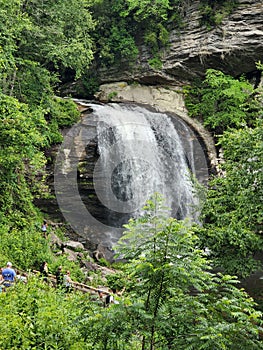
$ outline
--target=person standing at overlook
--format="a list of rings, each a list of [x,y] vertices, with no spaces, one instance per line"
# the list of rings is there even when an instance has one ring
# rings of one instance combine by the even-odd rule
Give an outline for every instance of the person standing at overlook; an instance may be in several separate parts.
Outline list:
[[[64,276],[64,286],[66,290],[66,292],[70,292],[72,289],[72,281],[70,276],[70,272],[71,271],[67,270],[65,275]]]
[[[42,262],[42,263],[40,267],[40,272],[43,277],[43,281],[48,282],[48,265],[46,261]]]
[[[12,263],[11,262],[7,262],[6,266],[7,267],[2,270],[2,276],[4,280],[3,284],[5,287],[9,287],[13,285],[15,281],[16,276],[16,272],[15,271],[12,267]]]
[[[47,238],[47,229],[48,225],[45,219],[42,224],[41,229],[42,232],[44,237]]]

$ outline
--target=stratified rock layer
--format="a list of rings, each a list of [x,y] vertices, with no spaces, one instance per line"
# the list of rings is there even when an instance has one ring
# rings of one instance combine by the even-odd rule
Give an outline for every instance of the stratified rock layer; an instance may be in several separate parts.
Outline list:
[[[114,67],[100,72],[99,76],[102,83],[118,81],[138,81],[145,84],[154,84],[181,85],[197,76],[203,76],[207,68],[213,68],[224,72],[233,76],[238,76],[242,74],[252,72],[256,70],[255,62],[262,61],[263,55],[263,0],[239,0],[238,6],[230,16],[224,19],[222,23],[212,30],[208,30],[205,26],[200,26],[200,20],[199,1],[193,1],[186,10],[184,19],[185,27],[179,31],[175,30],[171,32],[169,49],[162,53],[162,59],[163,65],[162,69],[158,71],[151,69],[147,63],[150,57],[149,53],[145,47],[140,47],[140,56],[135,67],[128,69],[124,65],[118,68]]]

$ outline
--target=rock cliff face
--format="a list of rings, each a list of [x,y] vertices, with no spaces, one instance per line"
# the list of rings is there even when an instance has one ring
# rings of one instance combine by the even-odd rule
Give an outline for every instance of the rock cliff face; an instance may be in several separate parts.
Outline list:
[[[238,6],[230,16],[224,19],[220,25],[210,31],[204,26],[200,26],[200,20],[199,1],[192,1],[185,10],[184,27],[181,31],[175,30],[170,33],[170,47],[162,53],[162,61],[163,65],[161,70],[154,70],[147,64],[150,56],[145,47],[141,47],[136,67],[126,69],[124,65],[120,68],[112,67],[106,71],[100,71],[99,76],[101,83],[100,91],[97,95],[98,99],[105,102],[110,100],[118,102],[127,101],[148,104],[161,111],[171,111],[176,113],[197,131],[205,143],[211,163],[215,166],[217,162],[215,150],[212,139],[207,131],[188,117],[181,92],[180,87],[190,82],[197,77],[203,77],[208,68],[213,68],[234,76],[255,73],[256,69],[255,63],[263,59],[263,0],[239,0]],[[129,85],[125,82],[139,82]]]
[[[229,17],[225,18],[222,24],[211,30],[207,30],[204,26],[200,26],[200,12],[198,11],[199,1],[193,1],[186,10],[184,19],[185,27],[179,32],[175,29],[170,36],[170,48],[164,52],[162,58],[163,66],[160,71],[152,70],[148,64],[149,54],[145,48],[141,47],[140,55],[136,66],[132,70],[118,69],[113,67],[109,70],[100,72],[100,78],[102,83],[117,81],[137,81],[144,84],[158,84],[179,85],[191,80],[197,76],[203,76],[207,68],[212,68],[217,69],[233,76],[238,76],[245,73],[249,73],[256,70],[255,63],[263,58],[263,0],[239,0],[239,5]]]

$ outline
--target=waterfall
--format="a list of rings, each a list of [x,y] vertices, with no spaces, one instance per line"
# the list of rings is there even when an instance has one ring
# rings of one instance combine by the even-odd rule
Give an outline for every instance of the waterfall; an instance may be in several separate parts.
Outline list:
[[[176,129],[174,124],[170,117],[163,113],[152,112],[140,106],[110,104],[105,106],[92,105],[94,115],[98,118],[98,147],[100,156],[94,174],[97,195],[107,207],[118,212],[136,214],[153,193],[157,192],[162,194],[166,201],[166,205],[172,209],[172,215],[180,219],[194,216],[194,208],[197,204],[197,199],[195,195],[191,177],[195,170],[191,151],[187,156],[184,149],[182,137]],[[191,140],[188,140],[189,149],[192,150]]]
[[[171,216],[181,219],[186,218],[197,220],[198,216],[198,200],[192,180],[195,175],[201,181],[207,177],[207,164],[203,149],[193,131],[179,118],[175,116],[157,112],[144,107],[132,104],[112,104],[101,105],[85,101],[77,101],[89,109],[80,122],[71,128],[65,137],[56,160],[54,185],[57,201],[61,212],[74,231],[90,242],[110,247],[119,239],[123,231],[122,225],[127,222],[130,217],[136,217],[147,200],[156,192],[163,195],[167,207],[171,208]]]

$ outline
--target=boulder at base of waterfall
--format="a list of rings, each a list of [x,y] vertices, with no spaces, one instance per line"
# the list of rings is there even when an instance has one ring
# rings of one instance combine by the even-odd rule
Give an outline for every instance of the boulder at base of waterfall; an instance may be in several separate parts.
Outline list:
[[[97,271],[98,269],[97,264],[94,264],[94,263],[90,261],[84,260],[85,261],[81,261],[82,267],[84,267],[85,270],[90,271]]]
[[[50,244],[52,247],[57,246],[58,248],[62,248],[61,247],[63,243],[61,239],[55,234],[53,233],[55,232],[51,232],[49,236],[50,242]]]
[[[93,257],[95,261],[99,262],[101,258],[102,259],[105,259],[105,257],[104,253],[99,251],[100,250],[95,250],[93,253]]]
[[[67,259],[71,261],[78,261],[80,257],[79,258],[79,253],[66,248],[63,249],[63,254],[67,255]]]
[[[81,251],[85,250],[85,249],[84,245],[80,242],[74,241],[68,241],[63,243],[64,247],[74,251]]]
[[[99,262],[101,258],[102,259],[106,259],[108,261],[112,261],[113,254],[113,250],[109,247],[105,246],[101,244],[98,244],[96,250],[93,251],[92,256],[93,257],[95,261]]]

